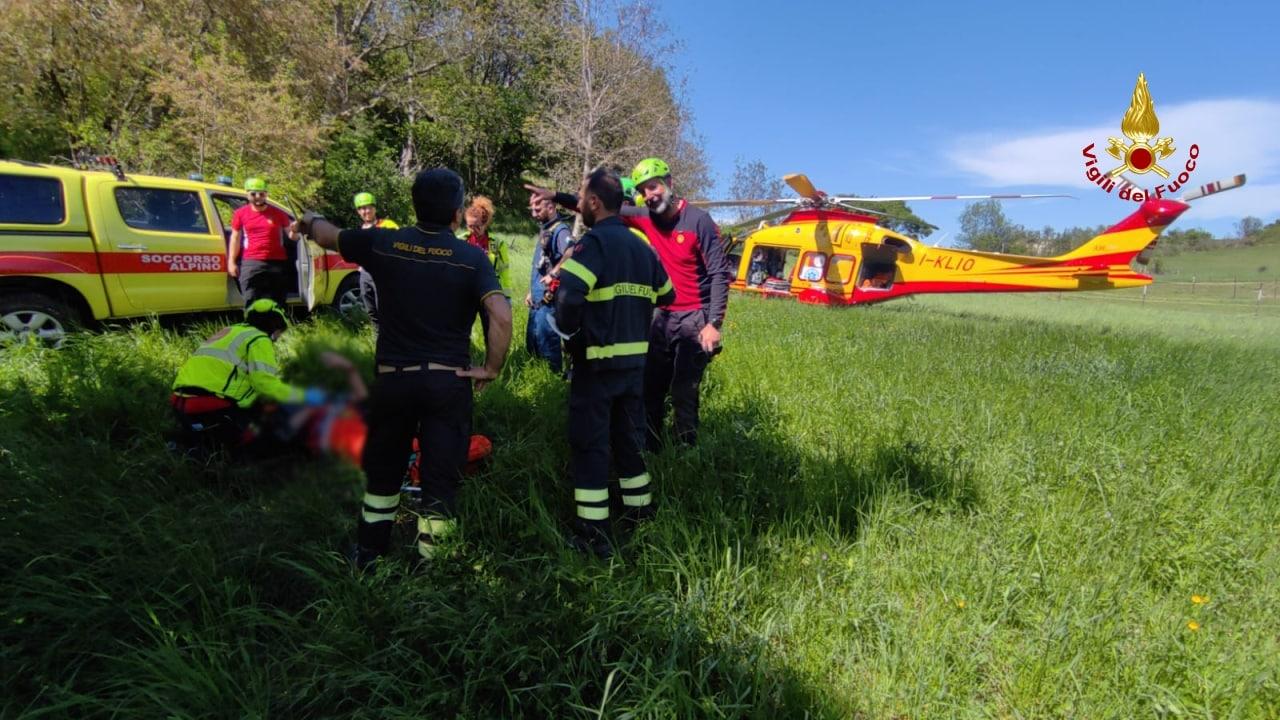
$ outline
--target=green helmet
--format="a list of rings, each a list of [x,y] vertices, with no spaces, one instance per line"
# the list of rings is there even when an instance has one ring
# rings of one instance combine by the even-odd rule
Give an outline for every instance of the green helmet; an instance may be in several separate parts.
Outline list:
[[[360,192],[354,196],[354,207],[358,209],[365,206],[371,206],[376,205],[376,201],[374,195],[368,192]]]
[[[629,176],[622,176],[620,179],[622,192],[625,198],[632,198],[636,194],[635,189],[635,184]]]
[[[249,177],[244,184],[244,189],[247,191],[262,191],[264,192],[268,190],[267,184],[265,180],[259,177]]]
[[[655,178],[665,177],[670,175],[670,169],[667,163],[660,158],[650,157],[639,162],[632,171],[631,176],[631,180],[635,187],[639,187],[649,180]]]
[[[288,318],[282,307],[275,301],[269,298],[262,298],[255,301],[246,307],[244,313],[246,321],[250,321],[256,316],[274,313],[278,318],[282,328],[288,327]]]

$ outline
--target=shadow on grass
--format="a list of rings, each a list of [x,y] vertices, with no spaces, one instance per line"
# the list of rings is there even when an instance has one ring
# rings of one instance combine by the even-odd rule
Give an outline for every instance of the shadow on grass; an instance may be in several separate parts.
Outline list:
[[[797,534],[832,526],[850,537],[885,493],[908,492],[941,509],[963,509],[975,500],[964,460],[886,432],[884,445],[789,437],[784,419],[765,397],[750,397],[709,411],[699,451],[668,450],[653,460],[662,515],[627,560],[606,566],[563,551],[559,532],[573,512],[564,433],[564,384],[518,350],[504,381],[478,399],[477,428],[498,440],[493,464],[463,488],[464,549],[450,559],[415,572],[406,547],[371,578],[356,578],[335,551],[351,537],[361,485],[359,471],[324,461],[228,469],[230,488],[210,483],[204,471],[170,457],[154,435],[167,425],[168,369],[89,344],[82,355],[63,355],[46,368],[55,382],[9,396],[0,425],[40,451],[15,446],[5,466],[7,515],[0,645],[9,675],[3,715],[35,711],[85,717],[116,715],[346,717],[415,717],[443,713],[473,717],[619,716],[666,717],[839,717],[841,704],[820,681],[789,666],[760,628],[723,620],[752,599],[749,584],[723,567],[726,548],[745,547],[742,573],[763,552],[764,536],[776,528]],[[324,337],[303,337],[294,347],[300,378],[324,380],[314,359],[333,343]],[[346,347],[365,368],[372,362],[368,347]]]
[[[978,502],[971,460],[958,449],[911,436],[909,429],[877,427],[873,418],[830,418],[827,433],[797,438],[786,433],[787,422],[771,398],[750,394],[704,414],[702,438],[696,452],[674,447],[657,459],[664,477],[694,479],[679,480],[661,488],[692,518],[720,517],[746,535],[757,534],[773,525],[784,524],[808,528],[831,527],[852,540],[862,519],[872,514],[876,502],[893,493],[906,493],[916,498],[924,512],[965,512]]]

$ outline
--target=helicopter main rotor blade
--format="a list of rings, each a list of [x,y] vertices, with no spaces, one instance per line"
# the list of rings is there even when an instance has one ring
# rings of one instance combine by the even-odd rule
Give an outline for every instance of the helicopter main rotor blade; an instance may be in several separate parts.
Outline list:
[[[846,209],[877,215],[888,217],[890,215],[882,211],[874,210],[853,205],[838,199],[830,201],[833,203]]]
[[[804,173],[792,173],[784,176],[784,181],[801,196],[812,200],[816,200],[820,198],[820,194]]]
[[[787,208],[785,209],[776,211],[729,224],[722,226],[722,234],[736,235],[740,232],[754,230],[759,223],[769,221],[790,214],[794,208]]]
[[[1183,195],[1180,199],[1183,202],[1189,202],[1232,189],[1240,187],[1244,185],[1247,177],[1243,174],[1239,174],[1227,180],[1216,181],[1203,185],[1198,188]]]
[[[987,195],[932,195],[881,197],[865,197],[843,196],[828,198],[832,202],[856,202],[863,203],[943,200],[1022,199],[1057,198],[1075,198],[1071,195],[1061,194],[989,194]]]
[[[765,207],[782,204],[793,205],[799,201],[793,198],[786,199],[762,199],[740,200],[711,201],[707,200],[689,200],[689,204],[699,207],[708,208],[731,207]]]

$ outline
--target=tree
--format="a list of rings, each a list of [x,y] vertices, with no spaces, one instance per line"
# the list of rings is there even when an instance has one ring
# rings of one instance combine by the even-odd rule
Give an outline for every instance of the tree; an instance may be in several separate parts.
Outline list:
[[[905,202],[894,201],[883,203],[873,203],[871,209],[879,213],[876,224],[916,238],[925,238],[938,228],[917,216]],[[856,205],[858,200],[854,199],[851,204]]]
[[[1261,232],[1263,228],[1263,223],[1259,218],[1252,216],[1247,216],[1240,220],[1236,225],[1237,234],[1240,240],[1249,240]]]
[[[784,185],[780,177],[770,171],[764,163],[757,158],[746,162],[739,156],[735,161],[734,173],[729,186],[729,193],[732,198],[744,200],[775,199],[783,197],[785,192]],[[761,207],[746,207],[734,208],[736,222],[742,222],[756,216],[770,213],[782,209],[786,205],[769,205]]]
[[[674,183],[682,195],[695,195],[706,181],[705,163],[692,135],[688,113],[663,69],[660,58],[676,50],[666,28],[649,6],[620,0],[567,0],[558,21],[562,39],[556,46],[558,52],[540,85],[541,106],[532,133],[546,154],[546,173],[565,186],[575,186],[582,175],[599,165],[615,165],[625,169],[646,155],[664,156],[673,169]]]
[[[621,0],[463,0],[165,0],[0,0],[0,156],[49,162],[89,153],[119,156],[128,171],[180,176],[197,169],[207,176],[264,174],[279,188],[306,202],[323,201],[330,211],[347,212],[351,187],[374,188],[394,204],[406,179],[428,164],[457,168],[471,189],[501,198],[515,196],[525,171],[539,169],[574,186],[585,167],[600,163],[630,165],[644,155],[662,155],[672,164],[681,194],[693,195],[706,185],[707,166],[680,97],[683,87],[666,75],[661,57],[673,47],[651,10]]]
[[[960,219],[961,233],[958,240],[962,245],[978,250],[1004,252],[1009,252],[1011,243],[1019,229],[1010,223],[1005,216],[999,201],[994,199],[970,203],[963,212]]]
[[[1213,247],[1215,243],[1212,234],[1204,230],[1193,228],[1191,229],[1166,231],[1159,237],[1158,246],[1173,254],[1186,251],[1193,251]]]

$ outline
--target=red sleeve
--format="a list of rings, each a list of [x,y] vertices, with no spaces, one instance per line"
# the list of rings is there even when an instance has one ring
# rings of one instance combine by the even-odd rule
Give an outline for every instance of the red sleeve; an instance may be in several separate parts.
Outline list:
[[[247,206],[242,206],[233,213],[231,224],[233,231],[239,231],[243,229],[243,212]]]

